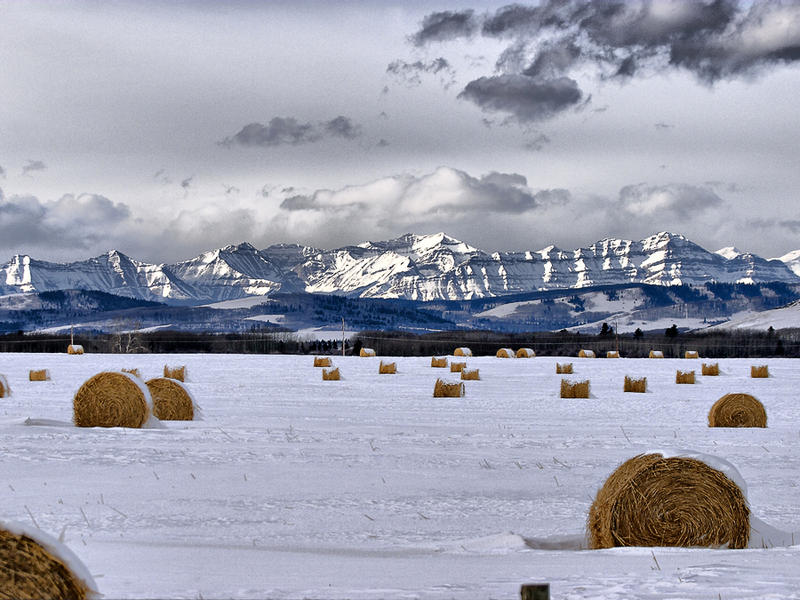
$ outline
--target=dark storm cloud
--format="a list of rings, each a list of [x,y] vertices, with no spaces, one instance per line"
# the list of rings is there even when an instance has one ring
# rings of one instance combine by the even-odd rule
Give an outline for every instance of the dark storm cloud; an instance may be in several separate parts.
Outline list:
[[[563,111],[579,104],[584,96],[575,81],[567,77],[545,80],[541,80],[523,75],[512,74],[482,77],[469,83],[459,95],[459,98],[470,100],[486,112],[508,112],[522,122],[538,121],[550,118]]]
[[[479,23],[474,14],[474,10],[464,10],[462,11],[444,11],[431,13],[424,18],[418,31],[411,38],[414,44],[421,46],[431,42],[444,41],[461,37],[467,37],[471,35],[477,30]]]
[[[188,192],[188,191],[191,186],[194,176],[190,176],[182,180],[180,184],[184,191]]]
[[[326,137],[338,137],[348,139],[354,139],[360,135],[360,127],[349,118],[344,116],[338,116],[328,121],[316,122],[302,122],[293,117],[274,117],[265,125],[257,122],[246,125],[236,134],[223,140],[221,144],[226,146],[237,145],[252,147],[271,147],[285,145],[297,145],[316,142]]]
[[[468,82],[461,97],[474,102],[485,110],[509,113],[523,121],[548,118],[577,103],[583,94],[574,81],[568,96],[554,105],[549,94],[542,95],[542,86],[569,75],[584,65],[594,65],[602,78],[626,80],[669,69],[688,70],[704,83],[713,84],[719,80],[755,76],[776,65],[800,62],[800,0],[770,0],[752,3],[741,0],[714,0],[696,1],[674,0],[546,0],[535,6],[513,4],[476,17],[471,11],[430,13],[411,39],[417,44],[471,37],[478,29],[483,36],[508,41],[496,63],[497,73]],[[514,81],[513,92],[507,89],[510,81]],[[497,100],[510,94],[515,99]],[[532,80],[518,79],[522,74]],[[515,78],[504,82],[503,77]]]
[[[302,195],[297,195],[286,198],[282,201],[279,208],[290,211],[305,210],[309,210],[317,208],[317,203],[313,197]]]
[[[454,83],[454,70],[448,61],[444,57],[439,57],[426,62],[419,60],[412,62],[408,62],[399,59],[392,62],[387,66],[386,72],[396,77],[408,85],[418,85],[422,83],[421,74],[429,74],[440,75],[440,80],[446,89]]]
[[[791,219],[789,220],[783,220],[778,223],[781,227],[786,229],[795,234],[800,234],[800,220],[796,219]]]
[[[551,142],[550,138],[544,134],[538,134],[532,139],[528,141],[524,144],[524,148],[531,151],[539,151],[543,150],[545,146]]]
[[[15,195],[3,200],[0,204],[0,238],[4,247],[13,249],[15,246],[26,245],[60,248],[78,247],[87,248],[99,240],[107,237],[109,231],[130,219],[131,214],[127,205],[113,202],[104,196],[96,194],[82,194],[78,195],[66,194],[57,200],[50,202],[43,202],[34,196],[26,195]]]
[[[43,161],[39,160],[33,160],[29,159],[26,164],[22,168],[22,174],[27,175],[31,172],[40,171],[44,171],[47,167]]]

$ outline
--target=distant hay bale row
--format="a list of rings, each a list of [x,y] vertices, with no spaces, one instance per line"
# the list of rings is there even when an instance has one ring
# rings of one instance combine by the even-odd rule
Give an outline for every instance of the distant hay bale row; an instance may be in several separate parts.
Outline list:
[[[593,350],[585,349],[581,349],[578,354],[578,357],[583,358],[595,358],[596,356],[594,351]]]
[[[29,381],[50,381],[50,372],[46,369],[39,370],[29,370]]]
[[[620,358],[620,355],[618,351],[607,351],[606,356],[606,358]]]
[[[699,354],[698,351],[694,350],[686,350],[684,356],[685,359],[695,359],[699,358]]]
[[[624,381],[624,392],[646,393],[647,383],[647,377],[637,378],[639,379],[632,378],[626,375]]]
[[[461,372],[466,366],[466,362],[452,362],[450,365],[450,371],[453,372]]]
[[[27,531],[27,527],[9,523],[0,522],[0,597],[5,599],[26,600],[55,599],[83,600],[96,597],[95,584],[85,567],[67,547],[39,532]],[[80,568],[85,574],[73,572],[73,568]]]
[[[77,427],[119,427],[140,428],[149,418],[152,408],[152,400],[147,386],[132,375],[119,372],[102,372],[88,379],[77,391],[73,400],[73,420]]]
[[[331,369],[323,368],[322,373],[322,380],[335,380],[337,381],[341,379],[339,369],[335,368]]]
[[[82,345],[68,345],[67,349],[67,353],[71,355],[80,355],[84,354],[84,349]]]
[[[707,364],[703,363],[701,368],[701,372],[703,376],[719,376],[720,372],[719,363]]]
[[[465,394],[465,386],[463,382],[446,382],[440,379],[437,379],[434,388],[433,397],[463,397]]]
[[[556,363],[556,374],[573,374],[573,363],[563,363],[565,364]]]
[[[370,348],[362,347],[359,353],[360,357],[374,357],[376,356],[376,352],[374,349]]]
[[[385,364],[382,360],[379,365],[379,374],[397,374],[397,366],[396,362],[386,363]]]
[[[454,350],[454,356],[459,356],[470,357],[472,356],[472,352],[470,348],[466,347],[459,347]]]
[[[146,385],[151,395],[154,415],[161,420],[174,420],[191,421],[195,418],[194,404],[191,396],[185,386],[177,380],[168,378],[154,378],[147,381]]]
[[[676,373],[676,384],[695,384],[695,371],[689,371],[685,372],[678,370]]]
[[[664,358],[664,356],[663,351],[657,350],[650,350],[649,354],[649,358]]]
[[[330,367],[332,364],[330,357],[318,357],[318,356],[314,358],[313,367]]]
[[[496,356],[498,358],[515,358],[516,354],[514,353],[513,349],[509,348],[501,348],[497,351]]]
[[[186,366],[174,367],[169,367],[165,364],[163,371],[163,376],[166,378],[175,379],[179,381],[184,382],[186,378]]]
[[[123,368],[122,367],[121,372],[130,374],[135,376],[141,378],[141,376],[140,371],[136,368],[129,369]]]
[[[465,369],[467,368],[461,370],[461,380],[480,380],[479,369]]]
[[[590,381],[586,380],[581,382],[571,382],[566,379],[562,379],[560,387],[560,398],[589,398]]]
[[[760,366],[751,366],[751,378],[768,378],[769,376],[768,365],[764,365]]]
[[[742,490],[723,473],[694,458],[668,457],[655,453],[636,456],[623,463],[610,475],[598,493],[590,509],[587,526],[591,549],[598,549],[622,546],[654,546],[747,548],[750,533],[749,510]]]
[[[740,393],[730,393],[723,396],[711,407],[708,417],[709,427],[752,427],[765,428],[767,424],[767,416],[763,405],[754,397],[748,394]]]
[[[536,353],[533,349],[524,347],[518,349],[516,353],[516,358],[532,358],[536,357]]]
[[[0,398],[8,397],[11,393],[11,389],[5,376],[6,375],[0,374]]]
[[[446,368],[448,365],[448,361],[447,357],[435,357],[435,356],[431,358],[431,367],[436,368]]]

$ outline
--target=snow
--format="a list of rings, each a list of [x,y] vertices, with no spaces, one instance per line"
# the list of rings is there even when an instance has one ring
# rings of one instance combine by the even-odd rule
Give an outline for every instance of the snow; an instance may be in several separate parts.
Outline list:
[[[280,323],[284,322],[286,318],[284,314],[264,314],[254,316],[246,317],[245,320],[248,320],[264,322]]]
[[[442,370],[430,368],[430,357],[396,357],[398,375],[377,375],[377,359],[331,357],[345,379],[323,382],[310,356],[252,355],[85,355],[3,353],[0,367],[15,393],[0,404],[0,495],[5,519],[31,525],[31,514],[43,532],[59,535],[95,578],[100,592],[109,598],[354,598],[518,598],[521,583],[550,582],[553,598],[800,598],[800,518],[797,511],[800,452],[795,391],[800,384],[800,363],[791,359],[758,359],[769,367],[770,379],[750,379],[751,359],[722,359],[719,377],[699,377],[696,385],[675,385],[675,371],[700,366],[691,360],[537,358],[521,361],[469,356],[468,368],[480,368],[481,381],[468,381],[464,398],[432,398],[433,383]],[[716,466],[726,460],[746,485],[752,513],[753,547],[745,550],[647,548],[583,551],[585,518],[596,491],[621,462],[647,451],[684,452],[686,448]],[[145,379],[161,375],[163,364],[185,364],[193,378],[186,386],[203,409],[204,421],[162,422],[159,429],[72,428],[71,396],[86,379],[99,371],[138,367]],[[753,394],[767,407],[768,429],[708,429],[707,411],[720,396],[733,391]],[[574,362],[576,378],[591,380],[592,399],[559,399],[555,362]],[[648,377],[648,394],[622,394],[623,376]],[[51,382],[27,382],[29,367],[50,369]]]
[[[766,330],[771,326],[775,329],[792,328],[796,328],[800,327],[800,303],[795,302],[784,307],[758,312],[749,312],[736,315],[726,322],[715,326],[714,329],[751,329]]]
[[[264,304],[267,304],[272,301],[263,297],[265,296],[251,296],[247,297],[224,301],[203,305],[204,307],[218,309],[245,309]]]

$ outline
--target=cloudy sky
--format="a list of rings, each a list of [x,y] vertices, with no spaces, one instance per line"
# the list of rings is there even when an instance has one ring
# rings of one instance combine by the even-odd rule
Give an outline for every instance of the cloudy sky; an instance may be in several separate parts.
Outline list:
[[[115,248],[143,260],[162,262],[188,258],[204,250],[248,240],[259,248],[283,241],[328,247],[441,230],[487,250],[537,249],[552,244],[571,249],[607,237],[641,238],[663,229],[681,233],[711,250],[730,245],[773,258],[800,246],[800,2],[545,0],[541,3],[351,1],[48,1],[0,0],[0,261],[22,252],[47,260],[77,260]]]

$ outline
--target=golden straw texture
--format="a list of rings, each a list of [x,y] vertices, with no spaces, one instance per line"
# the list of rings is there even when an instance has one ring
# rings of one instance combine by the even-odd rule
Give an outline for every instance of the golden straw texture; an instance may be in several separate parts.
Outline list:
[[[137,368],[127,369],[123,368],[122,370],[121,368],[121,372],[130,374],[135,376],[141,378],[141,374]]]
[[[79,345],[68,345],[67,352],[68,354],[73,355],[80,355],[84,354],[84,351],[83,346]]]
[[[360,351],[360,356],[363,357],[372,357],[376,356],[376,353],[374,349],[362,347]]]
[[[676,373],[676,384],[695,384],[695,371],[689,371],[685,372],[678,370]]]
[[[635,379],[630,377],[626,375],[624,381],[624,392],[646,393],[647,379],[646,377]]]
[[[397,366],[396,362],[386,363],[385,364],[382,360],[379,365],[379,374],[397,374]]]
[[[708,417],[709,427],[754,427],[765,428],[767,424],[767,416],[764,406],[754,397],[748,394],[740,393],[730,393],[723,396],[712,405]]]
[[[566,363],[562,364],[556,363],[556,374],[573,374],[573,363]]]
[[[592,549],[629,546],[717,547],[746,548],[750,534],[749,511],[745,497],[737,485],[721,472],[696,459],[679,457],[665,458],[659,454],[638,455],[625,462],[614,471],[599,491],[590,509],[587,526]]]
[[[431,358],[431,367],[438,368],[446,368],[448,365],[448,361],[447,357],[435,357],[435,356]]]
[[[523,347],[518,349],[516,353],[516,358],[534,358],[536,355],[534,350],[530,348]]]
[[[45,381],[50,380],[49,370],[45,369],[40,370],[29,370],[29,381]]]
[[[141,388],[126,374],[114,372],[102,372],[90,378],[77,391],[73,400],[74,422],[77,427],[124,427],[139,428],[147,421],[150,411],[147,400]]]
[[[450,371],[453,372],[461,372],[466,366],[466,362],[452,362],[450,365]]]
[[[562,378],[560,388],[560,394],[561,398],[589,398],[590,382],[589,380],[578,382],[571,382]]]
[[[332,364],[330,357],[314,357],[313,367],[330,367]]]
[[[655,350],[651,350],[649,353],[649,358],[664,358],[664,356],[663,351]]]
[[[606,358],[620,358],[620,355],[618,351],[607,351],[606,356]]]
[[[179,381],[184,382],[186,377],[186,369],[185,365],[178,367],[169,367],[165,365],[164,367],[163,376],[167,378],[175,379]]]
[[[461,380],[480,380],[479,369],[465,369],[461,370]]]
[[[470,348],[466,347],[457,347],[454,352],[454,356],[463,356],[470,357],[472,356],[472,352]]]
[[[515,358],[516,354],[514,353],[513,349],[509,348],[501,348],[496,352],[496,357],[501,358]]]
[[[698,351],[694,350],[687,350],[686,352],[685,350],[684,358],[689,359],[694,359],[699,358],[699,354]]]
[[[176,380],[168,378],[155,378],[147,381],[146,384],[152,398],[154,415],[161,420],[178,420],[189,421],[194,419],[194,409],[191,397],[182,384]]]
[[[751,378],[768,378],[769,376],[768,365],[764,365],[760,366],[751,366]]]
[[[11,392],[8,382],[5,375],[0,374],[0,398],[3,398],[9,396]]]
[[[435,384],[433,396],[436,397],[461,397],[465,395],[465,385],[461,382],[451,383],[445,382],[438,378]]]
[[[48,599],[85,600],[89,591],[84,582],[74,575],[66,564],[46,550],[42,545],[25,535],[17,535],[0,527],[0,598],[11,600],[39,600]]]
[[[578,354],[578,357],[585,358],[594,358],[596,357],[594,351],[587,349],[581,349]]]
[[[338,368],[328,369],[323,367],[322,374],[322,380],[333,380],[337,381],[340,380],[340,373]]]
[[[703,376],[719,376],[720,371],[718,363],[709,364],[703,363],[701,368],[701,372]]]

